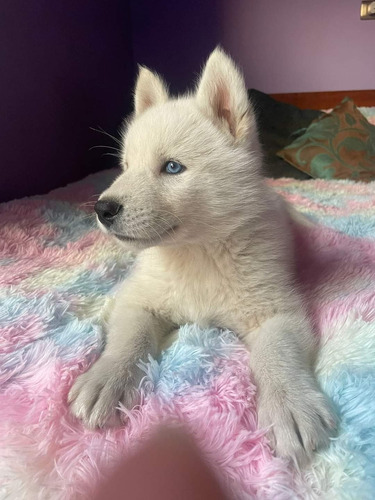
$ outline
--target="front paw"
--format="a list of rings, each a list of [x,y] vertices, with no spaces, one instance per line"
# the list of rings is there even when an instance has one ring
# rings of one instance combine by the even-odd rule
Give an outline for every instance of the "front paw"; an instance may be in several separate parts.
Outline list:
[[[260,392],[258,403],[258,420],[260,428],[269,428],[268,437],[278,456],[292,459],[296,465],[303,466],[310,460],[314,451],[328,445],[330,435],[336,426],[336,419],[325,396],[315,387],[313,382],[308,381],[305,385],[295,383],[293,387],[279,387],[267,388]]]
[[[134,363],[130,364],[120,360],[114,360],[113,358],[102,356],[93,365],[88,371],[77,378],[70,391],[68,397],[68,401],[71,405],[71,413],[82,421],[89,428],[103,427],[107,424],[120,423],[119,415],[117,408],[120,401],[128,410],[139,403],[139,395],[138,386],[144,374]]]

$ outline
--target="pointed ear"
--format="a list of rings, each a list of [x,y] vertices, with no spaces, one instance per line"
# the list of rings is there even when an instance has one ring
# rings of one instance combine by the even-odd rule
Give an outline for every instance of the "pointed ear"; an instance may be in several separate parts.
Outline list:
[[[254,121],[253,113],[248,98],[245,82],[243,76],[230,57],[220,48],[216,48],[211,54],[205,66],[197,88],[196,97],[198,104],[201,109],[214,123],[230,132],[236,141],[245,140]]]
[[[134,97],[135,114],[138,116],[150,107],[168,100],[168,93],[167,88],[160,76],[154,73],[147,68],[139,65],[139,72],[135,88]]]

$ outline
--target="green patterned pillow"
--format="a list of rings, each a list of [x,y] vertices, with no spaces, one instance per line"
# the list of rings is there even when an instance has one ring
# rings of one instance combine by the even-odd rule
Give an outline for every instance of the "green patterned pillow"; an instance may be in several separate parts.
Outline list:
[[[312,122],[303,135],[298,138],[276,154],[297,168],[315,178],[334,179],[349,179],[365,181],[375,180],[375,126],[370,124],[357,108],[351,99],[345,98],[331,113],[323,115]]]

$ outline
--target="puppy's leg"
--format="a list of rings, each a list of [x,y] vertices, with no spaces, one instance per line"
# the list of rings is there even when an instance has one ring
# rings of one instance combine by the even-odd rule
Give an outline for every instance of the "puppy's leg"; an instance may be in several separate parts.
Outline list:
[[[120,401],[130,410],[137,402],[137,388],[144,374],[137,365],[140,359],[146,361],[149,353],[154,357],[158,356],[162,344],[167,334],[173,330],[173,324],[168,321],[158,317],[138,305],[124,303],[122,298],[116,301],[109,319],[107,341],[104,351],[101,356],[86,373],[79,376],[69,393],[68,400],[71,404],[71,411],[77,417],[83,420],[86,426],[93,428],[104,426],[110,419],[114,420],[116,416],[116,407]]]
[[[245,338],[251,349],[251,366],[258,389],[258,419],[260,427],[271,427],[269,433],[270,440],[279,456],[290,457],[301,466],[318,447],[327,445],[330,431],[335,427],[335,419],[327,399],[319,389],[311,367],[311,358],[314,347],[313,337],[308,323],[303,316],[280,314],[266,321],[260,329]]]

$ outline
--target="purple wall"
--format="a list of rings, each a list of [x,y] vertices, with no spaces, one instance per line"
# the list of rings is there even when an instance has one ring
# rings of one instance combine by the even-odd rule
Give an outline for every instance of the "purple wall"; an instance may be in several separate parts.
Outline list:
[[[181,93],[192,87],[196,78],[209,54],[221,40],[221,0],[131,0],[132,43],[133,47],[134,59],[137,63],[148,66],[162,75],[170,86],[172,93]]]
[[[310,2],[306,0],[240,0],[230,1],[222,0],[221,6],[222,34],[223,45],[244,69],[248,86],[270,93],[340,90],[371,89],[375,88],[375,65],[373,51],[375,47],[375,21],[361,21],[359,17],[360,13],[360,0],[314,0]]]
[[[219,41],[219,0],[186,1],[155,0],[89,0],[57,2],[50,0],[5,0],[2,5],[0,20],[0,66],[2,70],[0,82],[0,142],[2,158],[0,169],[0,201],[36,194],[40,194],[81,178],[89,173],[115,165],[117,161],[111,157],[102,157],[104,149],[89,150],[94,145],[116,145],[104,136],[91,131],[90,127],[101,127],[112,134],[120,127],[122,120],[132,107],[132,93],[135,77],[135,62],[148,65],[164,74],[174,92],[185,91],[209,53]]]
[[[127,0],[111,0],[101,1],[87,0],[58,2],[50,0],[7,0],[2,3],[0,19],[0,65],[1,69],[0,88],[0,136],[1,154],[0,177],[0,201],[44,192],[83,177],[89,173],[110,166],[109,157],[102,158],[103,149],[89,150],[95,144],[111,144],[105,137],[90,130],[99,125],[113,134],[130,106],[130,89],[133,84],[134,70],[130,37],[130,21]]]

